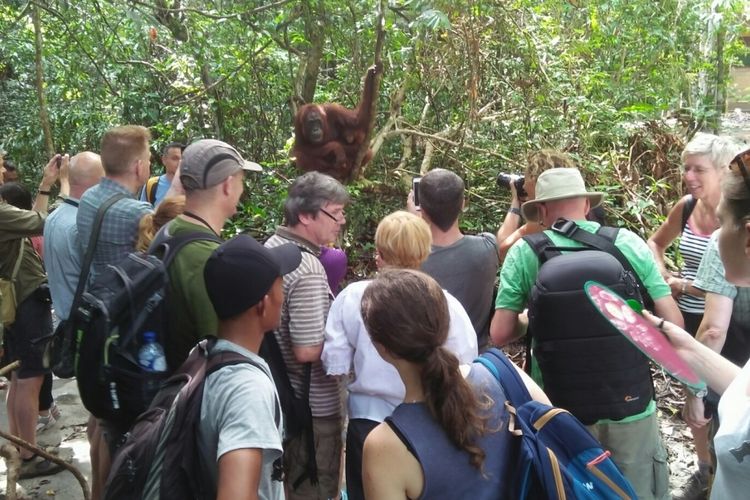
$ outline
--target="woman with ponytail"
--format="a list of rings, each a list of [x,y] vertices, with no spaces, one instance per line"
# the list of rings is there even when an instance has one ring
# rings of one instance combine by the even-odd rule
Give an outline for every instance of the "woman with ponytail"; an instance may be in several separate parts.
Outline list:
[[[443,347],[450,324],[446,296],[435,280],[420,271],[402,269],[382,272],[365,290],[361,303],[362,318],[375,348],[381,357],[394,366],[405,386],[404,400],[384,422],[371,431],[365,442],[363,460],[364,496],[375,499],[443,498],[499,499],[508,497],[511,485],[508,479],[512,473],[517,450],[507,429],[509,416],[504,406],[506,398],[499,383],[483,365],[477,364],[459,366],[459,360]],[[550,404],[539,387],[519,370],[534,399]]]

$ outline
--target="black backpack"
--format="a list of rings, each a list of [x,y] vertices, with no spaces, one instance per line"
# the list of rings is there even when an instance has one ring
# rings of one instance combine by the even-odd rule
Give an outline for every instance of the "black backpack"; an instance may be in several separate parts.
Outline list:
[[[312,363],[304,363],[303,389],[301,394],[297,394],[293,387],[289,378],[287,368],[275,332],[270,331],[265,334],[259,350],[259,355],[265,360],[269,367],[276,387],[284,417],[285,430],[284,437],[284,442],[301,435],[304,435],[308,461],[305,468],[305,472],[298,478],[289,478],[293,489],[298,488],[308,477],[313,485],[318,483],[318,476],[312,418],[309,399]]]
[[[212,373],[224,367],[244,363],[258,365],[248,358],[236,352],[224,351],[209,355],[216,339],[210,338],[200,342],[191,352],[186,361],[165,383],[154,399],[149,409],[139,417],[125,437],[125,441],[114,456],[103,498],[115,500],[134,500],[144,498],[206,499],[215,497],[215,491],[211,491],[200,462],[197,440],[205,379]],[[277,427],[281,416],[278,407],[275,420]]]
[[[653,398],[653,387],[648,359],[598,313],[584,292],[584,283],[590,280],[598,281],[627,299],[634,299],[652,309],[653,303],[628,260],[614,244],[619,228],[600,227],[596,234],[580,229],[574,222],[560,219],[550,228],[570,239],[583,243],[585,247],[558,247],[542,232],[523,237],[539,258],[540,268],[528,301],[527,371],[531,372],[532,359],[539,363],[545,390],[554,405],[566,409],[587,425],[602,419],[616,420],[642,412]],[[533,359],[531,355],[532,337],[534,340]]]
[[[147,331],[155,332],[157,341],[162,347],[167,345],[167,314],[168,266],[179,251],[190,242],[201,240],[221,241],[216,235],[198,231],[168,237],[164,227],[157,235],[149,251],[132,253],[116,265],[109,265],[100,273],[82,297],[81,305],[72,313],[77,341],[75,371],[80,397],[86,409],[96,417],[114,423],[119,429],[128,429],[141,412],[145,411],[169,373],[145,371],[138,363],[138,353],[142,343],[142,334]]]

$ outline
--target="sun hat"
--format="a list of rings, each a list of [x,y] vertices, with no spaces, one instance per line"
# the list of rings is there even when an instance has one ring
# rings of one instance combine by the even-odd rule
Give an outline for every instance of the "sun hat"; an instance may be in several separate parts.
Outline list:
[[[601,205],[604,193],[600,192],[587,192],[582,175],[577,168],[553,168],[542,173],[537,179],[535,189],[536,199],[525,202],[522,206],[522,214],[526,220],[539,221],[538,206],[542,203],[559,200],[582,197],[590,199],[591,209]]]

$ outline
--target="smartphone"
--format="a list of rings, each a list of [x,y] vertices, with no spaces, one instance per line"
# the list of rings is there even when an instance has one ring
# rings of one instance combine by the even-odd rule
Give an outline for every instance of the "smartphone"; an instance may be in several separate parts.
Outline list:
[[[414,203],[416,207],[420,207],[419,196],[419,184],[421,180],[421,177],[416,177],[413,179],[413,183]]]

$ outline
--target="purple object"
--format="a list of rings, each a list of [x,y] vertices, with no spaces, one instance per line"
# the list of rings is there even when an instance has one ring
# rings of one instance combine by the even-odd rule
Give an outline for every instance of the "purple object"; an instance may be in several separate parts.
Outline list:
[[[333,247],[321,246],[321,253],[319,258],[327,274],[329,286],[334,296],[338,294],[340,290],[341,284],[347,272],[348,259],[346,254],[342,249]]]

